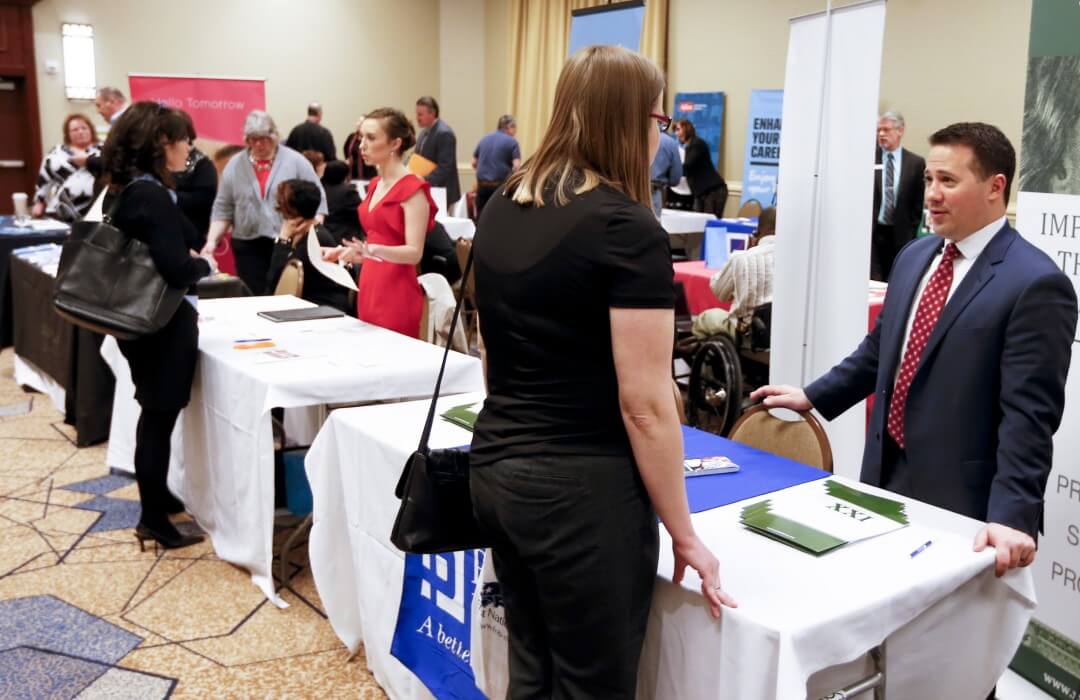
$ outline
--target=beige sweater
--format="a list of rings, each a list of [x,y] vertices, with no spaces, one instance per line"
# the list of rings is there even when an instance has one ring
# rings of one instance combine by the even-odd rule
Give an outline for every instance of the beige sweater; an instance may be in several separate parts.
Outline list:
[[[774,251],[775,235],[765,236],[754,248],[733,253],[723,269],[713,275],[710,282],[711,289],[720,301],[731,301],[730,314],[740,321],[749,321],[755,308],[772,302],[773,290]]]

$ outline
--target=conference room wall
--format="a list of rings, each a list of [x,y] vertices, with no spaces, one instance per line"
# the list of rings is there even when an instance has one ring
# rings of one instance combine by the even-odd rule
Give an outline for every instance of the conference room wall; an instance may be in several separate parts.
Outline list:
[[[84,112],[101,124],[92,102],[65,99],[60,29],[62,22],[89,23],[95,28],[97,84],[118,86],[126,92],[128,72],[265,78],[267,107],[284,135],[305,117],[306,104],[314,99],[324,103],[324,124],[332,131],[338,150],[362,112],[383,105],[399,107],[412,117],[414,100],[423,93],[440,96],[440,0],[396,0],[392,2],[323,0],[304,6],[284,0],[192,0],[184,3],[162,0],[42,0],[32,7],[44,149],[60,141],[62,120],[68,112]],[[62,71],[52,76],[43,70],[50,59],[59,63]],[[442,71],[454,70],[454,64],[442,64]]]
[[[888,0],[885,31],[880,101],[881,110],[899,109],[908,123],[903,144],[924,155],[928,149],[926,138],[939,127],[961,120],[986,121],[1000,126],[1019,151],[1021,133],[1031,0]],[[825,0],[670,0],[668,58],[669,110],[675,91],[725,91],[726,101],[722,163],[719,168],[735,193],[740,191],[750,95],[752,88],[783,88],[789,18],[825,9]],[[729,213],[738,205],[729,203]]]

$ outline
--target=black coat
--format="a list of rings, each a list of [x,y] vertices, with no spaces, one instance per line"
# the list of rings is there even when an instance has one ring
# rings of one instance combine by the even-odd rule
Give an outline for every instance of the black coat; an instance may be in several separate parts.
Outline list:
[[[714,166],[706,143],[701,137],[695,137],[686,144],[683,172],[694,197],[700,197],[720,187],[726,187],[725,181],[719,174]]]
[[[305,120],[305,121],[293,128],[286,141],[285,145],[301,153],[305,150],[314,150],[322,153],[327,163],[336,159],[336,151],[331,132],[319,124]]]
[[[217,172],[211,159],[200,155],[192,168],[181,173],[173,173],[177,196],[177,206],[194,226],[200,237],[204,244],[209,227],[212,207],[217,193]]]
[[[351,182],[346,182],[339,185],[325,186],[328,213],[325,218],[324,225],[338,242],[352,238],[366,238],[365,233],[359,219],[358,208],[361,202],[358,192]]]
[[[266,280],[266,290],[274,290],[288,261],[294,258],[300,261],[303,267],[303,286],[300,297],[312,303],[329,306],[348,312],[348,290],[319,273],[310,262],[307,250],[307,234],[298,237],[294,245],[275,242]],[[340,242],[323,226],[316,226],[315,230],[321,246],[332,247]]]

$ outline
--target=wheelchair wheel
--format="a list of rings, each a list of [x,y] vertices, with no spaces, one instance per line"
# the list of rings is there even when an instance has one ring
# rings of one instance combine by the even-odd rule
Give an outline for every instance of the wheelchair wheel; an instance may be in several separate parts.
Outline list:
[[[688,386],[688,405],[687,416],[689,425],[721,435],[726,435],[739,416],[742,400],[742,378],[740,361],[733,341],[726,335],[717,335],[703,342],[693,358]]]

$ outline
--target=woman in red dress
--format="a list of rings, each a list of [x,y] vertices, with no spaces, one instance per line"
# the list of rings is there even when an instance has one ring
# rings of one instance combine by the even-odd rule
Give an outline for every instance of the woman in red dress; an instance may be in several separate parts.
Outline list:
[[[361,124],[361,155],[365,162],[378,168],[379,175],[370,181],[365,198],[358,210],[360,220],[367,237],[366,241],[348,242],[342,247],[327,251],[326,256],[329,260],[363,261],[358,286],[358,319],[413,337],[419,337],[424,294],[417,280],[416,266],[421,260],[426,234],[433,228],[436,206],[431,197],[429,183],[406,170],[401,155],[415,144],[415,131],[407,117],[397,109],[381,108],[368,114]]]

